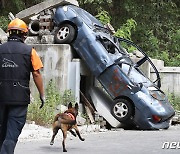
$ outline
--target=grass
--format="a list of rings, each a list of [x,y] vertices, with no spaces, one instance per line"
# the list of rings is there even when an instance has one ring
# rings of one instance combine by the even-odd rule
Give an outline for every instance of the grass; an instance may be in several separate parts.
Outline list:
[[[175,94],[171,94],[168,96],[169,100],[174,108],[175,110],[180,111],[180,97],[178,96],[173,95]]]
[[[50,81],[48,86],[46,90],[46,99],[44,107],[41,109],[39,109],[41,103],[39,98],[37,97],[34,102],[30,104],[28,109],[27,120],[34,121],[35,121],[36,124],[44,126],[48,126],[51,125],[54,119],[55,114],[55,110],[58,105],[66,105],[66,107],[69,102],[75,102],[74,98],[71,91],[70,90],[66,90],[63,94],[61,94],[57,91],[54,83],[52,82],[54,81]]]

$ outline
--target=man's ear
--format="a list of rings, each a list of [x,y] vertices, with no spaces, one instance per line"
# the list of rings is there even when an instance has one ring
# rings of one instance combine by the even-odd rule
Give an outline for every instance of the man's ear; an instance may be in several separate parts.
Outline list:
[[[79,106],[78,107],[78,103],[75,104],[75,109],[78,110]]]
[[[71,101],[68,105],[68,109],[71,108],[72,108],[72,104]]]

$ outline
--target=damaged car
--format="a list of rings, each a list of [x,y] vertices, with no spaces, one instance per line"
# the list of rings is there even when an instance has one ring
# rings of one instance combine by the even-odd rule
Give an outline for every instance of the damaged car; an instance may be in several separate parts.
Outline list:
[[[148,57],[144,51],[131,41],[113,36],[111,31],[107,28],[105,28],[103,24],[88,12],[74,5],[65,5],[57,8],[54,15],[53,20],[56,27],[54,38],[56,43],[62,44],[66,43],[71,44],[81,58],[89,68],[91,72],[101,84],[113,101],[110,105],[111,114],[120,122],[126,124],[132,123],[138,128],[143,130],[150,129],[165,129],[169,128],[171,119],[175,113],[164,92],[160,89],[161,85],[160,77],[159,73],[149,57]],[[126,52],[122,46],[122,42],[132,45],[142,53],[144,57],[136,62],[132,61],[127,51]],[[155,71],[157,77],[156,81],[152,81],[141,71],[140,66],[146,62],[148,62]]]

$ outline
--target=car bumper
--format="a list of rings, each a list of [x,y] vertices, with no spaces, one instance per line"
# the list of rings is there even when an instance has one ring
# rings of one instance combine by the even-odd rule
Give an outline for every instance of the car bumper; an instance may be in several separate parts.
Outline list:
[[[136,108],[134,119],[134,123],[136,124],[137,128],[144,130],[154,130],[165,129],[169,128],[170,124],[171,117],[172,118],[175,114],[175,113],[173,110],[170,114],[169,112],[169,115],[165,117],[167,118],[162,120],[164,121],[157,122],[153,122],[152,118],[149,117],[151,116],[147,116],[146,112],[143,111],[143,112],[137,109]]]

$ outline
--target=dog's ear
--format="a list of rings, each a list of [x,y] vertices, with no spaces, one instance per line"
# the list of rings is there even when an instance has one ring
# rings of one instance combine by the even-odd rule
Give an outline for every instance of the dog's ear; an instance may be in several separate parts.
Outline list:
[[[68,105],[68,109],[72,108],[72,104],[71,101]]]
[[[75,109],[78,110],[79,106],[78,107],[78,103],[75,104]]]

